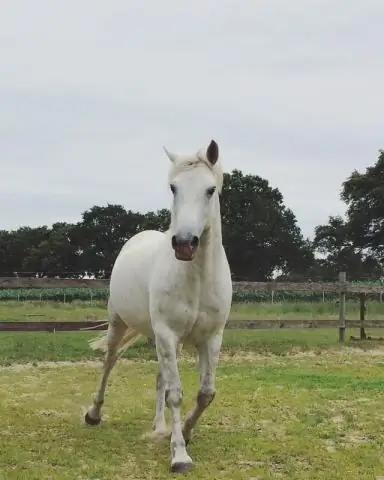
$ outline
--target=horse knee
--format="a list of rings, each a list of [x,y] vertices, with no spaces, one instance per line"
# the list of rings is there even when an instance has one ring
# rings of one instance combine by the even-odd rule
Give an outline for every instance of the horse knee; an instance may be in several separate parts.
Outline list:
[[[178,408],[181,406],[183,397],[183,393],[182,389],[179,387],[177,388],[171,388],[166,390],[165,395],[165,401],[168,408]]]
[[[216,393],[214,390],[201,390],[198,392],[197,399],[197,403],[200,408],[206,408],[211,404],[215,397]]]

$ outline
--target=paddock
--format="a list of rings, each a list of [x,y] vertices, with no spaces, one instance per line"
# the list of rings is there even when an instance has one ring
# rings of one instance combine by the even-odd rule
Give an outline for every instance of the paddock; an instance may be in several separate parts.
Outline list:
[[[384,431],[384,384],[383,379],[384,349],[379,342],[368,342],[339,344],[334,329],[308,330],[280,330],[226,331],[217,378],[217,399],[198,426],[188,449],[196,460],[195,468],[187,477],[193,479],[336,479],[381,479],[384,475],[384,458],[382,454]],[[128,350],[119,361],[112,375],[106,398],[103,422],[98,428],[84,426],[83,414],[100,372],[101,356],[87,349],[87,342],[95,333],[18,333],[2,333],[0,341],[1,363],[0,371],[1,473],[8,479],[130,479],[169,479],[169,440],[154,442],[145,438],[145,434],[151,431],[155,394],[156,363],[153,350],[142,342]],[[183,351],[180,366],[184,390],[183,414],[193,405],[198,383],[197,367],[192,352]]]
[[[217,374],[217,398],[202,419],[188,448],[196,462],[194,470],[187,477],[193,479],[245,479],[249,480],[282,479],[315,480],[384,479],[384,459],[382,452],[384,433],[384,384],[382,371],[384,366],[383,323],[384,314],[382,301],[368,301],[368,319],[357,301],[361,295],[381,295],[382,286],[364,285],[345,285],[288,284],[297,291],[320,292],[321,299],[316,303],[238,303],[233,305],[232,321],[238,323],[236,329],[226,328],[222,353]],[[89,349],[88,340],[99,334],[94,331],[60,331],[0,332],[0,420],[2,427],[1,441],[0,478],[35,480],[45,478],[80,480],[169,478],[169,440],[154,442],[144,437],[152,428],[157,366],[155,351],[144,338],[125,352],[112,373],[104,408],[105,415],[99,427],[89,427],[84,424],[84,412],[99,376],[103,354]],[[78,303],[42,302],[1,301],[1,318],[10,322],[73,321],[88,316],[104,319],[106,305],[83,301]],[[183,350],[180,369],[184,392],[183,415],[193,406],[198,385],[197,365],[191,351]],[[38,290],[50,283],[73,285],[74,280],[26,279],[1,279],[2,286],[17,289],[27,285]],[[272,293],[287,285],[267,284],[243,285],[247,290],[259,288]],[[321,328],[285,328],[296,319],[308,320]],[[350,340],[357,328],[368,328],[372,339]],[[341,295],[341,307],[333,301],[324,301],[324,286],[335,296]],[[258,317],[258,329],[247,329],[241,322]],[[342,295],[346,289],[358,298],[347,303]],[[346,327],[347,333],[341,341],[338,333]]]

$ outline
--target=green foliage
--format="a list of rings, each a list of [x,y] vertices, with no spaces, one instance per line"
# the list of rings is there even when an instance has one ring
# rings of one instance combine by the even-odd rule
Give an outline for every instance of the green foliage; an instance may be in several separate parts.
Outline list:
[[[26,300],[63,301],[69,302],[78,300],[83,301],[106,301],[108,297],[109,291],[108,287],[103,288],[61,288],[31,289],[0,289],[0,301],[4,301],[17,300],[22,301]],[[323,292],[297,291],[277,291],[273,293],[273,301],[278,302],[316,302],[323,301]],[[251,303],[268,302],[272,301],[272,296],[271,292],[265,291],[257,291],[252,289],[246,290],[240,290],[236,288],[236,284],[234,284],[233,297],[233,302],[247,302]],[[326,295],[327,300],[338,299],[338,293],[333,293],[327,292]],[[359,294],[348,294],[348,298],[353,299],[357,299]],[[383,281],[378,280],[369,282],[370,283],[382,285]],[[362,285],[367,282],[363,281],[354,281],[353,283]],[[377,297],[377,293],[372,297]],[[368,298],[373,296],[368,294]]]
[[[116,257],[125,241],[142,230],[152,229],[164,231],[170,226],[170,213],[168,209],[143,214],[126,209],[120,205],[108,204],[104,206],[94,206],[82,213],[82,220],[76,224],[56,223],[51,229],[47,227],[35,228],[22,228],[13,232],[0,231],[0,276],[11,276],[16,272],[50,277],[57,276],[75,277],[87,273],[98,278],[109,278]],[[277,188],[272,188],[266,180],[254,175],[243,175],[238,169],[225,175],[221,203],[224,242],[234,278],[246,280],[267,280],[277,268],[284,273],[304,272],[313,261],[313,256],[310,244],[304,240],[293,213],[283,204],[283,196]],[[72,298],[76,294],[67,292]]]
[[[381,272],[381,268],[378,262],[372,256],[365,253],[360,249],[356,248],[356,244],[351,235],[351,228],[350,224],[339,216],[329,216],[328,224],[317,226],[315,230],[315,237],[313,243],[314,248],[320,253],[326,256],[326,260],[319,260],[315,266],[316,274],[327,280],[336,278],[339,271],[346,271],[348,279],[375,278],[380,277]]]
[[[382,275],[382,269],[384,258],[384,151],[380,150],[378,159],[374,165],[367,168],[365,172],[361,173],[354,170],[342,185],[341,199],[346,203],[347,208],[345,220],[339,216],[329,218],[328,224],[317,226],[315,230],[314,248],[327,257],[319,263],[323,266],[322,277],[334,277],[338,270],[345,270],[349,278],[376,278]]]
[[[345,220],[339,216],[330,216],[327,224],[316,226],[314,242],[303,237],[294,214],[284,203],[282,194],[277,188],[273,188],[266,179],[236,170],[225,174],[221,199],[223,241],[231,268],[234,280],[266,281],[278,272],[284,280],[301,281],[310,278],[314,281],[334,281],[339,271],[346,271],[349,279],[375,279],[381,276],[384,257],[384,151],[380,151],[378,161],[363,173],[353,171],[342,186],[341,198],[347,204],[347,214]],[[0,276],[13,276],[15,272],[28,275],[77,277],[87,273],[98,278],[108,278],[117,255],[125,241],[140,231],[151,229],[165,231],[170,225],[170,213],[168,208],[144,214],[125,209],[122,205],[107,204],[106,206],[94,206],[82,213],[82,220],[76,224],[56,223],[50,228],[43,226],[35,228],[22,227],[15,231],[0,231]],[[242,298],[260,302],[268,294],[262,292],[253,294],[243,293]],[[89,292],[73,292],[67,291],[68,300],[87,297]],[[290,293],[275,293],[276,300],[294,298]],[[95,292],[96,298],[105,298],[105,293]],[[48,292],[55,298],[61,296],[61,292]],[[314,299],[322,295],[302,294]],[[323,258],[315,258],[315,253],[320,253]],[[21,295],[34,295],[28,292]]]
[[[0,290],[0,301],[19,300],[21,301],[26,300],[63,301],[69,302],[77,300],[107,300],[109,291],[108,288],[99,289],[83,288],[50,288],[48,289],[9,289]],[[301,301],[305,302],[312,301],[320,301],[323,297],[321,292],[301,292],[279,291],[274,293],[274,301]],[[253,290],[239,291],[234,289],[233,302],[251,302],[249,303],[271,301],[271,293],[266,291],[257,291]],[[328,299],[333,294],[327,294]],[[334,295],[336,299],[337,294]]]
[[[223,231],[223,239],[234,280],[240,280],[249,279],[262,281],[270,278],[276,269],[281,269],[284,273],[305,271],[313,263],[313,255],[310,247],[303,237],[293,212],[284,205],[282,193],[276,188],[272,188],[267,180],[255,175],[244,175],[240,170],[235,170],[230,174],[225,174],[221,199],[221,208]]]
[[[347,205],[347,213],[349,230],[348,234],[350,238],[358,248],[367,250],[377,259],[382,262],[384,261],[384,232],[383,228],[384,220],[384,151],[380,149],[378,159],[374,165],[367,168],[364,174],[353,170],[349,178],[343,183],[341,197]]]
[[[0,301],[19,300],[21,301],[26,300],[65,301],[69,302],[77,300],[107,300],[109,288],[99,288],[95,289],[89,288],[48,288],[46,289],[0,289]]]

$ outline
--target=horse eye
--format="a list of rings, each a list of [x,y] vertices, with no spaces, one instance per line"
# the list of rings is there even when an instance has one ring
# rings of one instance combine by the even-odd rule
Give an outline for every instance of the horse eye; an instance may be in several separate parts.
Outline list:
[[[216,187],[212,187],[208,189],[207,190],[207,194],[210,198],[213,195],[216,189]]]
[[[175,194],[176,192],[176,188],[174,184],[170,184],[170,188],[172,193]]]

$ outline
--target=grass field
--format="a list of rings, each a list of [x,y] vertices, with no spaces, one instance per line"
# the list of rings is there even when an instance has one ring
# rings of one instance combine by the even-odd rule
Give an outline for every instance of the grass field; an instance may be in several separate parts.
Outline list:
[[[195,470],[186,478],[206,480],[211,479],[367,480],[384,478],[383,440],[384,436],[384,350],[372,342],[362,344],[338,346],[335,329],[325,330],[227,331],[217,378],[217,397],[200,422],[188,450],[195,463]],[[0,337],[0,425],[0,478],[10,480],[71,479],[88,480],[169,479],[169,441],[152,443],[142,439],[142,435],[150,430],[154,409],[156,365],[154,351],[141,342],[126,352],[113,371],[104,409],[104,422],[98,427],[87,427],[82,423],[83,408],[87,406],[98,380],[100,368],[99,354],[89,350],[87,342],[95,333],[3,333]],[[183,407],[184,412],[192,406],[198,386],[198,373],[190,352],[183,352],[180,365],[185,401]]]
[[[195,463],[195,470],[186,476],[190,479],[261,480],[269,479],[308,480],[384,480],[384,346],[377,342],[347,342],[341,347],[337,341],[337,328],[325,329],[229,330],[225,331],[222,357],[218,370],[216,399],[200,421],[188,450]],[[0,333],[0,480],[70,479],[75,480],[132,480],[173,478],[169,471],[169,441],[153,443],[143,440],[142,435],[150,430],[154,412],[155,382],[157,368],[155,351],[142,340],[125,352],[112,373],[107,393],[102,424],[94,428],[83,425],[83,410],[89,403],[99,378],[102,354],[89,349],[87,341],[95,336],[96,332],[40,333]],[[0,320],[105,318],[105,304],[72,303],[4,302],[0,305]],[[231,318],[337,318],[338,305],[330,304],[235,304]],[[185,349],[179,361],[184,393],[183,413],[192,406],[198,387],[198,373],[191,349]],[[368,318],[380,319],[383,304],[371,302]],[[347,306],[348,318],[358,318],[358,304]],[[375,328],[374,335],[383,336],[384,332]],[[347,338],[356,331],[347,329]],[[44,316],[29,317],[30,313]]]
[[[97,320],[106,318],[106,301],[89,302],[83,301],[77,301],[69,303],[57,302],[24,301],[20,302],[14,301],[2,301],[0,305],[0,321],[17,321],[80,320],[88,319]],[[230,318],[236,320],[281,319],[338,319],[339,307],[335,302],[284,302],[280,303],[233,303]],[[384,320],[384,302],[372,301],[367,303],[367,319]],[[357,320],[359,316],[359,303],[350,300],[347,304],[347,318]]]
[[[373,342],[339,347],[335,330],[226,331],[222,359],[218,370],[216,399],[200,422],[189,448],[196,467],[188,479],[280,479],[317,480],[381,479],[384,474],[383,440],[384,436],[384,383],[383,378],[384,350]],[[0,479],[56,479],[169,479],[169,446],[167,441],[149,443],[141,438],[151,427],[154,404],[156,366],[154,351],[141,342],[126,352],[112,373],[104,410],[104,421],[100,427],[90,428],[82,424],[83,409],[88,403],[98,381],[101,355],[88,349],[87,341],[96,333],[3,333],[0,337],[1,380],[0,385],[0,425]],[[185,396],[184,411],[191,407],[198,387],[198,376],[192,355],[187,351],[182,356],[180,368]]]

